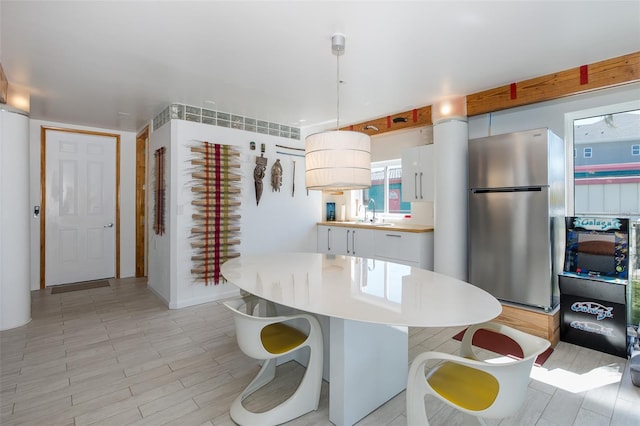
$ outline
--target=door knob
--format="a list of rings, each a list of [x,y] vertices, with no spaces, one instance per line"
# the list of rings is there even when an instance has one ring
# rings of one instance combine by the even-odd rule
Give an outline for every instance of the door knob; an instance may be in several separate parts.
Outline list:
[[[105,225],[104,224],[104,228],[111,228],[115,225],[113,223],[109,223]]]

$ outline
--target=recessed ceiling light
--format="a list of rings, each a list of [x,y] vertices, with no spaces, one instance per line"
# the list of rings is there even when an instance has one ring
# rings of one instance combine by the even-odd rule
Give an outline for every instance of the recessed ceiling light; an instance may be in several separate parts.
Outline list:
[[[130,116],[130,113],[122,112],[121,112],[116,113],[120,116]]]
[[[216,102],[212,100],[205,100],[204,103],[207,104],[215,104]]]

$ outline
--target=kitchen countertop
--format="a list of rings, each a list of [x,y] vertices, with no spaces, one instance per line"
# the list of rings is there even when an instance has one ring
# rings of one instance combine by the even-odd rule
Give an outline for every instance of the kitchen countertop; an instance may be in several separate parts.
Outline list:
[[[385,229],[403,232],[412,232],[417,233],[430,232],[434,232],[434,227],[427,225],[406,224],[390,223],[386,222],[373,224],[365,222],[347,221],[323,221],[317,223],[317,225],[328,226],[342,227],[385,230]]]

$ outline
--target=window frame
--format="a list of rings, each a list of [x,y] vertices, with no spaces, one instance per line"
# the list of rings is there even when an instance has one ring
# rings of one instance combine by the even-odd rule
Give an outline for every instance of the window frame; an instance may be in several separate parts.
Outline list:
[[[402,170],[402,162],[401,158],[388,160],[378,161],[371,163],[371,170],[382,168],[384,169],[384,182],[383,186],[384,208],[381,209],[376,203],[375,209],[376,215],[394,219],[396,218],[400,219],[405,217],[405,215],[411,214],[411,210],[410,203],[407,211],[393,212],[389,212],[390,201],[389,197],[390,193],[390,183],[389,172],[390,168]],[[370,198],[369,195],[369,189],[364,189],[362,192],[363,205],[368,207]],[[400,203],[402,203],[402,195],[400,192]]]

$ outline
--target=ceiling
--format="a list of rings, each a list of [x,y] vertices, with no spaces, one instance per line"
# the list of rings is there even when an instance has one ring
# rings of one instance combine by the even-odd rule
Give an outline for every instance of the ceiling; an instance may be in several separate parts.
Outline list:
[[[627,54],[640,50],[640,0],[631,1],[385,1],[197,1],[82,1],[0,1],[0,62],[11,85],[30,91],[30,118],[116,130],[138,131],[169,103],[183,103],[303,128],[309,126],[334,127],[337,115],[336,58],[331,52],[331,35],[338,31],[346,35],[346,53],[340,57],[340,125],[346,125],[424,106],[448,97],[463,95]]]

